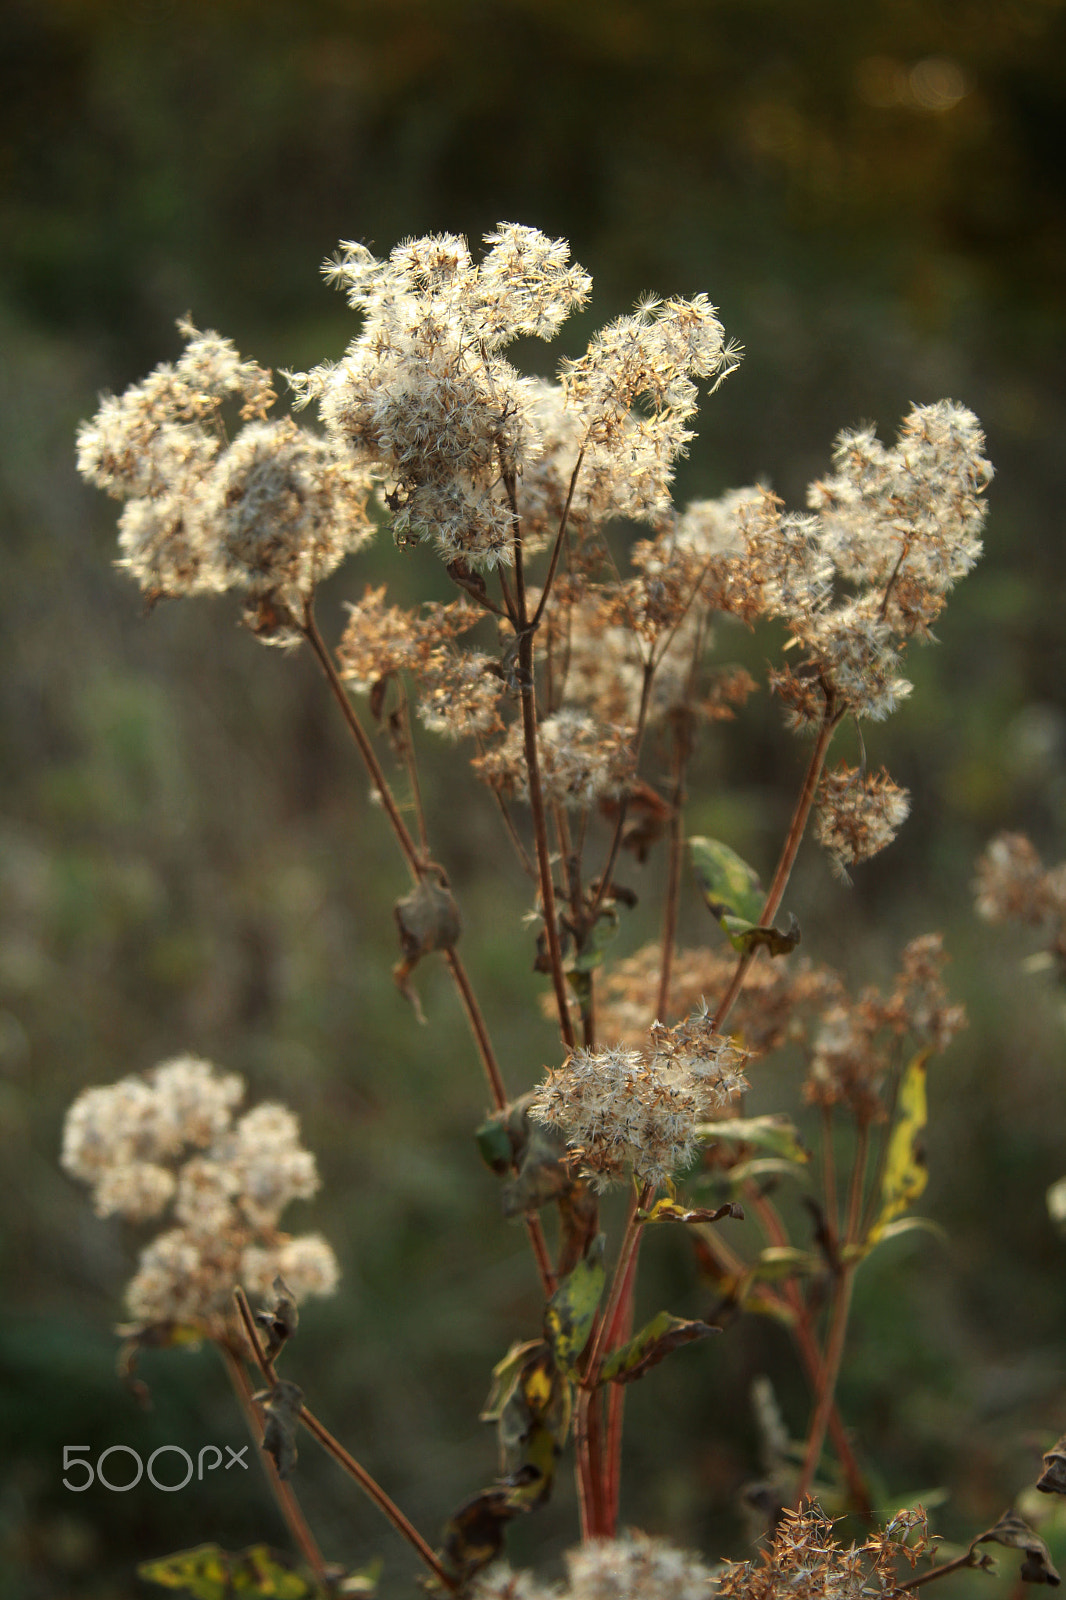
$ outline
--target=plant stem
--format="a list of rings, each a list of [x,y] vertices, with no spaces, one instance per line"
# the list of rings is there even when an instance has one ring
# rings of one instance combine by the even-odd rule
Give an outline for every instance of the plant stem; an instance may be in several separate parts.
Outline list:
[[[820,1461],[842,1359],[857,1261],[845,1260],[836,1282],[828,1336],[818,1384],[807,1447],[795,1494],[795,1503],[799,1505],[808,1494]],[[861,1213],[863,1188],[868,1152],[868,1124],[860,1121],[857,1145],[849,1189],[848,1212],[844,1236],[845,1246],[857,1243]]]
[[[304,634],[326,678],[331,691],[354,738],[416,884],[421,880],[425,870],[425,864],[398,809],[390,787],[372,744],[355,711],[317,626],[313,611],[309,605],[305,619]]]
[[[541,596],[535,612],[530,622],[530,626],[535,629],[539,624],[547,603],[556,572],[563,542],[567,529],[569,517],[576,485],[585,454],[585,446],[581,446],[569,483],[568,491]]]
[[[261,1450],[260,1456],[277,1505],[296,1543],[319,1583],[325,1585],[327,1578],[326,1565],[294,1492],[289,1484],[279,1477],[273,1458]],[[222,1356],[232,1385],[256,1444],[262,1445],[263,1427],[253,1402],[252,1390],[241,1362],[225,1342],[220,1341],[216,1344]]]
[[[369,738],[336,671],[331,655],[320,634],[313,613],[309,608],[304,633],[321,667],[336,701],[355,740],[388,816],[401,849],[417,884],[425,871],[428,853],[420,856],[395,804],[389,785]],[[501,1111],[507,1107],[509,1100],[485,1021],[461,957],[454,948],[442,952],[463,1006],[478,1052],[496,1110]],[[524,1219],[546,1298],[554,1292],[555,1280],[540,1219],[532,1213]]]
[[[813,1391],[819,1392],[822,1381],[822,1360],[812,1331],[810,1313],[796,1278],[788,1278],[782,1285],[782,1291],[793,1316],[791,1331],[805,1368]],[[846,1478],[852,1502],[858,1514],[865,1520],[872,1520],[873,1512],[866,1484],[851,1447],[834,1396],[829,1414],[828,1427],[835,1451]],[[770,1244],[787,1247],[790,1241],[776,1209],[766,1196],[760,1195],[754,1182],[745,1186],[744,1198],[758,1215]]]
[[[961,1569],[982,1566],[982,1558],[976,1554],[976,1546],[971,1546],[964,1554],[938,1567],[933,1568],[894,1589],[886,1596],[886,1600],[895,1600],[896,1597]]]
[[[829,700],[824,715],[772,882],[760,914],[760,925],[766,926],[771,923],[780,905],[803,837],[827,753],[834,733],[843,715],[834,711]],[[740,956],[727,990],[718,1007],[713,1020],[715,1030],[720,1031],[741,989],[748,970],[760,946]]]
[[[637,1254],[644,1227],[637,1219],[638,1211],[646,1208],[654,1193],[654,1185],[646,1184],[639,1194],[633,1190],[626,1226],[606,1306],[597,1324],[578,1389],[575,1411],[575,1444],[584,1540],[613,1536],[607,1522],[609,1509],[608,1496],[611,1482],[617,1473],[603,1453],[601,1397],[598,1392],[600,1371],[604,1359],[618,1338],[632,1302]],[[620,1451],[621,1435],[619,1430],[614,1441],[615,1450]]]
[[[519,600],[518,672],[523,725],[524,750],[542,904],[552,977],[562,1037],[568,1049],[573,1049],[576,1042],[570,1013],[566,980],[559,937],[548,833],[540,775],[537,737],[534,669],[534,634],[526,621],[526,595],[521,546],[516,538],[515,554],[516,584]]]
[[[457,1579],[448,1574],[433,1551],[404,1514],[369,1473],[361,1466],[307,1407],[302,1405],[299,1415],[301,1423],[335,1459],[414,1549],[444,1587],[453,1591],[459,1587]],[[235,1292],[235,1298],[246,1337],[255,1360],[267,1382],[273,1387],[278,1381],[273,1363],[267,1360],[259,1341],[258,1332],[244,1291],[239,1287]]]
[[[663,928],[659,986],[654,1020],[664,1023],[668,1021],[669,997],[680,900],[680,889],[684,850],[684,832],[682,811],[684,795],[684,774],[687,749],[691,742],[678,733],[675,740],[674,753],[674,780],[671,800],[673,811],[670,824],[668,872],[663,914]]]
[[[606,861],[593,902],[588,913],[590,921],[594,921],[604,900],[610,892],[614,870],[621,845],[628,809],[628,794],[623,794],[619,804],[617,817]],[[650,698],[650,693],[655,669],[652,663],[644,663],[641,697],[633,743],[633,769],[635,773],[639,761]]]

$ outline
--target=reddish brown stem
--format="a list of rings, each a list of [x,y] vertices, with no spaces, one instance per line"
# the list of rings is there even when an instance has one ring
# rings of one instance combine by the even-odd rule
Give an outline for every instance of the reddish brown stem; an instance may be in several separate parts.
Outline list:
[[[668,873],[663,913],[663,928],[659,983],[654,1020],[668,1023],[669,997],[680,900],[680,890],[684,851],[683,803],[684,795],[684,774],[687,739],[679,733],[675,744],[674,759],[674,778],[669,843]]]
[[[294,1492],[289,1484],[279,1477],[273,1458],[261,1451],[262,1463],[278,1508],[300,1550],[319,1583],[325,1585],[327,1578],[326,1565]],[[256,1444],[262,1446],[263,1426],[253,1401],[253,1393],[242,1364],[226,1343],[219,1342],[218,1347],[223,1358],[232,1385]]]
[[[807,824],[828,750],[834,733],[842,717],[841,713],[834,712],[830,701],[827,706],[770,888],[760,914],[760,924],[765,926],[771,923],[781,903]],[[714,1029],[720,1031],[742,987],[745,977],[760,947],[756,946],[742,955],[739,959],[726,992],[719,1004],[713,1020]]]
[[[537,628],[546,606],[555,576],[568,522],[576,485],[585,454],[585,446],[581,447],[571,477],[567,495],[540,599],[530,624],[533,629]]]
[[[807,1373],[812,1392],[819,1393],[823,1380],[821,1356],[811,1327],[810,1314],[797,1281],[792,1277],[783,1283],[782,1290],[793,1316],[791,1331]],[[866,1520],[872,1519],[872,1508],[865,1482],[851,1447],[834,1396],[828,1419],[829,1433],[846,1479],[853,1506],[858,1514]],[[760,1195],[754,1183],[745,1186],[745,1200],[758,1215],[770,1243],[776,1246],[787,1246],[790,1242],[776,1209],[766,1196]]]
[[[836,1280],[825,1352],[821,1367],[807,1446],[795,1494],[795,1503],[800,1505],[809,1492],[820,1462],[843,1354],[857,1261],[846,1259]],[[861,1216],[863,1189],[868,1150],[868,1125],[864,1122],[859,1124],[858,1141],[851,1177],[844,1240],[845,1246],[857,1243]]]
[[[646,1208],[654,1192],[654,1185],[646,1184],[640,1193],[632,1195],[625,1230],[606,1305],[595,1329],[577,1395],[575,1410],[575,1442],[583,1540],[612,1536],[607,1525],[607,1491],[611,1474],[603,1451],[601,1398],[599,1392],[599,1376],[603,1361],[617,1339],[632,1299],[636,1260],[644,1226],[636,1219],[638,1211]],[[615,1447],[620,1450],[620,1432]]]
[[[576,1042],[570,1015],[568,994],[559,935],[550,854],[550,848],[540,774],[537,741],[533,633],[524,627],[519,636],[518,657],[525,760],[539,878],[540,892],[552,979],[562,1038],[568,1049],[573,1049]]]
[[[335,1459],[414,1549],[444,1587],[452,1591],[459,1587],[457,1579],[448,1574],[433,1551],[404,1514],[369,1473],[350,1454],[305,1405],[298,1413],[301,1423]],[[255,1322],[243,1290],[239,1288],[235,1292],[235,1299],[251,1352],[267,1383],[273,1386],[278,1382],[273,1363],[267,1359],[260,1343]]]
[[[397,807],[388,782],[369,738],[362,726],[319,631],[312,609],[308,607],[305,621],[304,634],[326,678],[331,692],[357,745],[415,882],[419,882],[425,869],[424,862]]]

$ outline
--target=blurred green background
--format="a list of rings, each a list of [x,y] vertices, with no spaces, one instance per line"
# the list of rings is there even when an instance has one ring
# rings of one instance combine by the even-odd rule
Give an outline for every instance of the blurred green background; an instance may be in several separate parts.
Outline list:
[[[242,1427],[210,1352],[145,1357],[156,1409],[142,1414],[115,1378],[113,1325],[141,1236],[99,1219],[56,1165],[63,1110],[78,1091],[191,1049],[247,1076],[250,1099],[282,1098],[298,1112],[326,1185],[285,1220],[328,1233],[345,1268],[342,1294],[309,1306],[286,1372],[432,1538],[457,1504],[492,1479],[495,1443],[476,1417],[494,1360],[536,1330],[540,1311],[523,1232],[499,1219],[496,1189],[470,1139],[485,1097],[445,974],[418,974],[430,1025],[421,1030],[392,987],[393,903],[406,878],[310,660],[262,650],[224,602],[142,608],[136,588],[112,569],[115,507],[75,478],[72,434],[102,390],[118,390],[179,349],[173,321],[186,310],[268,365],[300,367],[342,352],[352,320],[316,270],[341,237],[385,252],[402,237],[445,228],[476,238],[503,218],[566,236],[595,281],[594,303],[552,350],[521,352],[541,372],[645,291],[710,294],[748,356],[704,413],[679,498],[764,478],[796,506],[840,428],[870,418],[888,438],[909,404],[950,396],[979,413],[996,467],[985,562],[950,601],[936,647],[911,659],[916,694],[867,746],[913,794],[914,812],[897,846],[843,889],[810,846],[789,889],[811,956],[839,963],[857,984],[888,981],[906,937],[943,927],[972,1025],[932,1078],[927,1211],[947,1226],[951,1244],[899,1241],[860,1273],[842,1404],[888,1500],[943,1487],[938,1529],[963,1541],[999,1517],[1066,1423],[1066,1248],[1045,1217],[1044,1188],[1066,1170],[1061,993],[1021,965],[1036,939],[974,923],[973,859],[998,828],[1027,829],[1049,862],[1066,855],[1062,491],[1066,390],[1064,323],[1066,7],[1057,0],[402,0],[8,1],[0,12],[0,512],[3,528],[0,846],[0,1168],[4,1312],[0,1319],[0,1596],[21,1600],[147,1595],[135,1562],[191,1544],[287,1540],[258,1477],[175,1494],[63,1490],[62,1445],[238,1443]],[[806,1426],[805,1391],[781,1330],[748,1321],[662,1367],[631,1393],[624,1518],[721,1556],[746,1550],[737,1490],[760,1469],[748,1387],[767,1370],[795,1434]],[[433,760],[426,777],[436,851],[456,880],[466,915],[465,952],[515,1093],[556,1058],[552,1030],[538,1019],[523,884],[499,841],[491,805],[454,760]],[[714,734],[692,787],[690,830],[720,833],[765,870],[772,863],[803,758],[763,692],[743,725]],[[298,1479],[326,1553],[354,1564],[384,1555],[388,1596],[412,1592],[408,1553],[308,1441]],[[400,558],[385,541],[329,584],[321,613],[335,633],[343,599],[386,577],[401,596],[445,593],[428,552]],[[657,1238],[647,1252],[646,1310],[706,1311],[683,1240]],[[576,1531],[567,1470],[551,1508],[513,1529],[512,1556],[550,1570]],[[620,949],[648,936],[660,865],[627,872],[643,903]],[[754,1108],[796,1103],[795,1068],[767,1075]],[[727,633],[722,648],[760,670],[767,642]],[[690,903],[687,936],[708,934]]]

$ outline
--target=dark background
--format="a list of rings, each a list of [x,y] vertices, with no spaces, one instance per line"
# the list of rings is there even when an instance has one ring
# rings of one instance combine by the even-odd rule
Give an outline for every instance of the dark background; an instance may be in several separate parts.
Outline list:
[[[747,358],[705,410],[679,498],[764,478],[797,506],[841,427],[869,418],[889,438],[909,404],[950,396],[979,413],[996,467],[985,561],[952,599],[935,648],[911,659],[916,695],[867,745],[915,797],[902,840],[845,891],[808,846],[790,892],[811,955],[840,963],[856,984],[888,981],[905,938],[943,927],[972,1025],[932,1077],[928,1212],[946,1225],[950,1243],[900,1242],[862,1268],[841,1398],[884,1505],[943,1489],[937,1528],[965,1541],[1012,1502],[1066,1422],[1066,1248],[1046,1220],[1044,1188],[1066,1170],[1061,990],[1021,964],[1038,940],[974,921],[974,857],[998,828],[1028,829],[1049,863],[1064,853],[1063,476],[1066,8],[1057,0],[643,2],[638,0],[114,4],[36,0],[0,11],[0,505],[3,521],[0,843],[0,1154],[4,1307],[0,1322],[0,1594],[22,1600],[147,1595],[134,1564],[185,1545],[287,1540],[258,1478],[180,1493],[71,1494],[60,1485],[62,1445],[238,1443],[242,1427],[210,1352],[145,1358],[156,1409],[143,1415],[114,1378],[112,1332],[141,1235],[100,1220],[56,1165],[63,1111],[76,1092],[191,1048],[248,1077],[250,1099],[282,1098],[299,1113],[326,1187],[290,1226],[325,1230],[343,1260],[343,1293],[309,1305],[287,1372],[429,1535],[495,1471],[493,1440],[475,1420],[494,1360],[537,1327],[539,1308],[522,1232],[504,1224],[470,1136],[484,1103],[454,996],[436,971],[420,979],[430,1027],[419,1029],[391,986],[393,902],[405,877],[310,661],[262,650],[224,602],[163,606],[146,619],[135,587],[113,570],[114,508],[73,474],[73,430],[97,402],[178,352],[174,320],[187,310],[271,367],[302,367],[342,351],[353,323],[315,270],[341,237],[387,252],[399,238],[445,228],[477,238],[503,218],[566,236],[596,283],[592,307],[563,332],[565,354],[644,291],[710,294]],[[735,1497],[759,1466],[747,1387],[769,1371],[794,1434],[806,1427],[805,1392],[781,1330],[750,1320],[664,1366],[632,1392],[624,1518],[718,1557],[748,1548]],[[467,956],[515,1092],[556,1058],[551,1028],[538,1020],[522,885],[497,841],[491,807],[453,759],[427,771],[436,849],[460,885]],[[689,810],[690,831],[718,832],[765,869],[772,864],[803,756],[763,693],[742,725],[710,740]],[[411,1592],[407,1551],[307,1441],[298,1482],[326,1552],[353,1565],[384,1554],[388,1595]],[[432,556],[398,557],[386,539],[328,586],[322,618],[335,633],[342,599],[385,577],[400,595],[444,594]],[[512,1556],[550,1572],[577,1529],[566,1470],[551,1508],[515,1529]],[[648,1249],[647,1309],[707,1310],[681,1239]],[[755,1110],[796,1103],[795,1068],[766,1074]],[[759,670],[769,644],[728,632],[722,648]],[[630,872],[648,908],[660,868]],[[630,949],[654,926],[642,909],[623,938]],[[973,1576],[958,1588],[999,1595],[1007,1584]],[[520,356],[550,372],[557,353],[535,346]],[[688,938],[707,935],[691,903]]]

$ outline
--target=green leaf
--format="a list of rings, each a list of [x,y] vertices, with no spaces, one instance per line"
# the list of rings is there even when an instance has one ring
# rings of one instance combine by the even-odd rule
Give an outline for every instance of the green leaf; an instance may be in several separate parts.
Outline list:
[[[600,1233],[592,1242],[586,1255],[559,1285],[545,1308],[545,1333],[560,1369],[571,1374],[589,1339],[605,1282],[604,1253],[606,1236]]]
[[[727,1140],[756,1146],[788,1161],[803,1164],[811,1161],[810,1153],[802,1143],[791,1119],[782,1115],[766,1115],[758,1117],[700,1124],[695,1131],[701,1140]]]
[[[927,1048],[917,1054],[904,1069],[899,1088],[897,1120],[889,1139],[881,1188],[881,1210],[867,1238],[869,1245],[878,1242],[887,1226],[909,1208],[925,1189],[928,1173],[921,1139],[927,1122],[926,1065],[930,1052]]]
[[[316,1583],[296,1570],[288,1560],[265,1545],[259,1545],[231,1554],[213,1543],[140,1564],[137,1569],[138,1576],[163,1587],[182,1590],[194,1600],[231,1600],[238,1595],[256,1595],[262,1600],[303,1600],[320,1592]]]
[[[688,841],[691,862],[705,901],[713,916],[721,922],[727,917],[740,918],[750,925],[758,923],[765,898],[765,894],[757,874],[739,855],[723,842],[702,837],[692,837]]]
[[[482,1123],[474,1133],[479,1153],[488,1167],[500,1175],[508,1171],[514,1157],[514,1150],[503,1114],[495,1114]]]
[[[630,1382],[640,1378],[652,1367],[664,1359],[672,1350],[722,1330],[705,1322],[679,1318],[663,1310],[632,1339],[614,1351],[603,1364],[601,1371],[601,1381]]]

